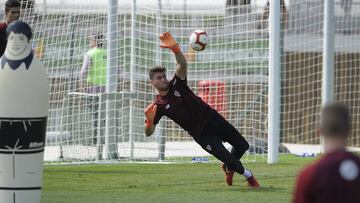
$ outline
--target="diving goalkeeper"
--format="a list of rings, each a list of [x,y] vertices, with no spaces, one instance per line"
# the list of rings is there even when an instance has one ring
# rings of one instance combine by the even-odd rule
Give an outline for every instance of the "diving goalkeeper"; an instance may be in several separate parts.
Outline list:
[[[174,121],[190,134],[199,145],[205,150],[224,163],[221,167],[225,174],[225,178],[226,182],[229,186],[233,184],[233,177],[236,172],[243,175],[246,179],[250,188],[256,188],[260,186],[250,170],[244,168],[240,160],[243,155],[249,148],[249,144],[239,132],[215,110],[213,109],[200,98],[193,93],[187,84],[187,62],[177,43],[168,31],[160,35],[160,39],[162,43],[160,47],[169,49],[174,53],[177,62],[176,71],[174,77],[169,82],[166,76],[166,69],[161,66],[156,66],[150,69],[149,74],[151,84],[159,93],[156,97],[154,102],[145,109],[146,122],[145,127],[145,132],[146,136],[152,135],[158,123],[162,116],[166,116]],[[231,153],[226,149],[222,143],[223,141],[232,144],[232,148]]]

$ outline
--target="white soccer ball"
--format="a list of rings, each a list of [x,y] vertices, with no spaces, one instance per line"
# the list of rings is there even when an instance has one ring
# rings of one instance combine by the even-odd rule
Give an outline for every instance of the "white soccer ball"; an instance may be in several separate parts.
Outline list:
[[[208,37],[207,33],[203,30],[196,30],[190,35],[189,40],[189,41],[191,48],[197,51],[201,51],[204,50],[208,42]]]

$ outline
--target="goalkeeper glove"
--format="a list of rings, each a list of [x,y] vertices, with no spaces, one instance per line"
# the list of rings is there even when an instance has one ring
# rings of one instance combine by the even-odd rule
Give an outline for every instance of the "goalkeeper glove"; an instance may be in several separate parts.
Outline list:
[[[149,128],[150,128],[153,123],[156,113],[157,107],[158,106],[154,104],[156,103],[151,103],[145,110],[144,112],[146,117],[146,127]]]
[[[162,42],[163,43],[159,46],[163,48],[168,48],[172,50],[175,54],[180,52],[181,51],[179,46],[176,41],[169,32],[165,32],[161,34],[160,37],[159,37]]]

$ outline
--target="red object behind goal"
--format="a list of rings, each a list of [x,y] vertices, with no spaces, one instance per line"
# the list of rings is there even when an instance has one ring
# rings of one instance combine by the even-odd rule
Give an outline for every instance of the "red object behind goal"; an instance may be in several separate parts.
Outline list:
[[[198,84],[198,96],[205,102],[220,113],[225,119],[226,117],[226,98],[225,94],[226,92],[225,83],[221,81],[215,80],[200,80]]]

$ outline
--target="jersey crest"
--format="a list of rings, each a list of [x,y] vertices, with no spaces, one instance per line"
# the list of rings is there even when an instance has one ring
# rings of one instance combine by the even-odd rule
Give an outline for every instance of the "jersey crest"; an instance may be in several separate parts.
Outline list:
[[[175,89],[174,94],[176,97],[180,97],[182,95],[177,91]]]

